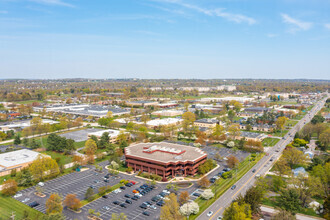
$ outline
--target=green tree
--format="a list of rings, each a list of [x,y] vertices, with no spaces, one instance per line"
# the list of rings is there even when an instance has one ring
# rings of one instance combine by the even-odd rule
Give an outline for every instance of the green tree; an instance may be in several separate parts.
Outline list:
[[[316,115],[312,118],[311,123],[314,124],[323,123],[325,120],[326,119],[322,116],[320,115]]]
[[[94,193],[93,189],[89,187],[86,192],[85,194],[85,198],[88,200],[89,200],[93,197]]]
[[[15,136],[14,141],[14,145],[18,145],[22,143],[21,142],[20,135],[18,134],[16,135]]]
[[[225,209],[223,216],[223,220],[251,220],[251,212],[250,207],[249,205],[244,203],[244,204],[239,205],[238,202],[232,202],[230,206],[229,207]]]
[[[127,220],[127,216],[123,213],[120,213],[119,215],[115,213],[113,213],[111,217],[111,220]]]
[[[279,203],[278,203],[281,208],[285,210],[289,211],[293,213],[297,213],[301,208],[301,201],[299,200],[299,196],[295,189],[289,189],[287,190],[282,190],[278,199]]]

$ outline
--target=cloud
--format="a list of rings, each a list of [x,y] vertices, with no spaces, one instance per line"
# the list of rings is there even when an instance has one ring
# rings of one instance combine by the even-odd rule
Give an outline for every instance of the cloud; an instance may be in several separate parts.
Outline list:
[[[60,6],[71,7],[75,7],[74,5],[67,3],[61,0],[29,0],[31,1],[42,4],[53,5]]]
[[[309,22],[299,21],[301,20],[295,19],[286,14],[281,14],[281,15],[283,22],[288,24],[292,26],[291,27],[289,30],[290,32],[295,33],[297,31],[306,31],[310,29],[313,25],[313,23]]]
[[[240,14],[238,14],[226,12],[224,8],[211,9],[207,9],[196,5],[185,3],[181,1],[177,0],[155,0],[156,2],[169,3],[178,5],[185,8],[190,9],[208,16],[216,17],[220,17],[232,22],[239,23],[246,23],[250,25],[255,24],[256,20],[253,18]]]
[[[326,28],[330,30],[330,23],[328,23],[324,25],[325,27]]]

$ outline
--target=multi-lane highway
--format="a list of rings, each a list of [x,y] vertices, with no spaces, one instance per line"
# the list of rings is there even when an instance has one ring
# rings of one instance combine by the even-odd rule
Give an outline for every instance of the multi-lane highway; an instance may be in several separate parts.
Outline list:
[[[310,112],[305,115],[278,143],[268,151],[268,156],[264,156],[256,165],[239,180],[235,183],[236,187],[235,190],[229,189],[217,200],[208,208],[196,219],[201,220],[212,219],[214,220],[221,216],[225,208],[240,194],[244,194],[247,190],[247,189],[253,185],[256,179],[255,177],[257,174],[264,175],[272,166],[281,155],[286,145],[290,143],[293,139],[296,132],[300,130],[303,126],[309,122],[313,117],[323,106],[327,98],[324,98],[315,105]],[[212,215],[210,217],[206,214],[212,212]],[[254,168],[257,172],[251,172]]]

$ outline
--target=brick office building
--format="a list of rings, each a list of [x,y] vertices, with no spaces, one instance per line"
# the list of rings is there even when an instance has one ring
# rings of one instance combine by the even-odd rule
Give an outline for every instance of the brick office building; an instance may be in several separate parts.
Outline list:
[[[151,174],[155,174],[163,177],[164,182],[168,177],[194,175],[198,172],[198,167],[205,162],[207,158],[207,154],[198,148],[189,146],[163,142],[158,143],[139,143],[125,148],[125,152],[126,162],[127,166],[132,167],[134,171],[138,171],[147,172]]]

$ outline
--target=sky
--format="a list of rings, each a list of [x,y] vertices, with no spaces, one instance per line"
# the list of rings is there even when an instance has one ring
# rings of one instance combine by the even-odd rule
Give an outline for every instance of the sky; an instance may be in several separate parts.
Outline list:
[[[304,78],[313,79],[330,79],[330,0],[0,0],[0,79],[9,78],[53,79],[58,78],[199,78],[203,79],[218,78],[263,78],[286,79]]]

